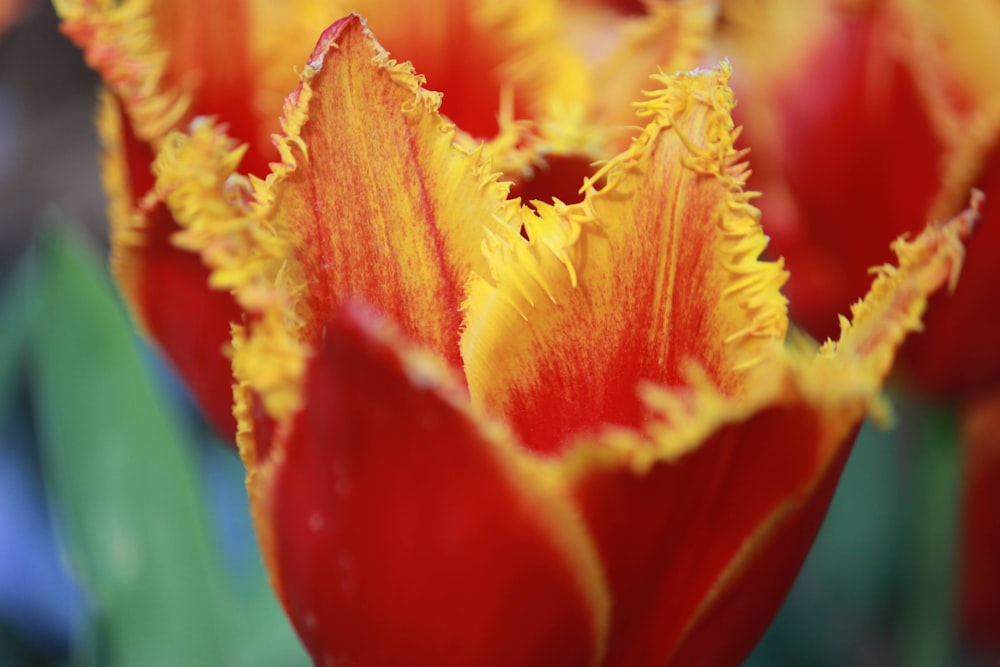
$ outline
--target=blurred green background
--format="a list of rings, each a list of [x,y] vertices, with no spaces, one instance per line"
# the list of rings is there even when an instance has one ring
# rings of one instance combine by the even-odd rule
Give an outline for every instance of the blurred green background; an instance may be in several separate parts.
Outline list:
[[[0,665],[204,665],[289,666],[309,664],[265,581],[249,520],[240,463],[231,448],[216,441],[174,377],[135,333],[107,277],[105,224],[92,119],[96,79],[86,70],[76,49],[58,34],[51,6],[39,1],[0,38]],[[747,665],[979,665],[954,640],[953,557],[958,470],[953,443],[955,424],[947,407],[921,405],[898,392],[894,394],[900,427],[889,434],[864,427],[823,530],[783,610]]]

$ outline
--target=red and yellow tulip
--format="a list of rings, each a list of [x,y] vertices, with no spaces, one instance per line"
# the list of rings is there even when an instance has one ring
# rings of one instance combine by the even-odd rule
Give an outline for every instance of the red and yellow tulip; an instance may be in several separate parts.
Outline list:
[[[738,91],[747,141],[755,150],[756,183],[764,192],[761,203],[776,250],[784,256],[797,280],[789,286],[793,318],[821,340],[835,333],[832,316],[848,307],[864,283],[864,268],[889,260],[888,243],[902,234],[918,232],[924,220],[945,219],[963,207],[971,186],[982,190],[990,202],[1000,191],[1000,75],[987,63],[1000,61],[1000,7],[989,0],[967,0],[943,5],[929,0],[825,0],[811,4],[786,0],[728,0],[719,47],[739,65]],[[980,314],[1000,298],[1000,282],[994,279],[992,255],[1000,245],[1000,225],[992,224],[994,207],[986,207],[984,224],[963,271],[962,289],[938,299],[928,314],[924,333],[907,344],[906,371],[924,390],[947,396],[970,395],[994,385],[1000,377],[1000,321],[984,320]]]
[[[992,0],[964,0],[942,4],[931,0],[884,0],[801,2],[794,0],[726,0],[720,47],[738,64],[740,79],[736,84],[748,144],[755,148],[756,185],[765,193],[760,202],[776,252],[784,256],[795,279],[788,286],[793,318],[819,338],[833,334],[832,316],[850,303],[863,283],[862,268],[888,260],[887,241],[916,232],[924,219],[944,219],[962,207],[970,186],[983,191],[988,201],[981,230],[967,258],[960,285],[954,294],[936,296],[925,318],[924,330],[903,348],[901,369],[912,385],[934,398],[969,404],[963,413],[981,416],[988,408],[1000,414],[1000,401],[993,400],[1000,385],[1000,318],[990,316],[1000,299],[995,256],[1000,246],[1000,216],[995,203],[1000,194],[1000,7]],[[969,424],[964,432],[981,434],[963,449],[968,476],[980,489],[967,489],[962,578],[964,617],[978,619],[967,630],[980,643],[1000,644],[1000,544],[992,537],[1000,528],[1000,510],[984,500],[987,475],[997,475],[980,428]]]
[[[64,32],[84,49],[88,63],[103,76],[111,93],[102,98],[99,125],[106,146],[104,170],[114,248],[112,266],[139,322],[187,379],[209,417],[223,434],[235,433],[227,391],[231,383],[230,364],[222,349],[228,345],[230,323],[240,319],[239,309],[226,292],[205,290],[209,274],[194,254],[179,248],[173,239],[179,229],[171,211],[159,202],[142,200],[152,185],[150,164],[167,136],[200,116],[218,116],[226,125],[228,134],[248,146],[240,161],[240,172],[263,178],[278,155],[269,138],[278,128],[282,99],[296,85],[295,69],[305,61],[321,29],[353,10],[363,12],[389,49],[403,53],[455,103],[442,109],[460,126],[455,139],[470,148],[488,138],[487,153],[524,198],[574,197],[593,160],[608,158],[627,145],[633,130],[618,124],[634,124],[630,105],[659,63],[675,70],[696,66],[712,26],[711,2],[702,0],[679,6],[663,2],[643,22],[602,16],[601,28],[610,35],[599,57],[570,43],[582,30],[562,31],[574,14],[552,0],[537,2],[446,2],[428,13],[420,2],[319,2],[304,0],[282,3],[237,1],[201,3],[145,0],[55,0]],[[181,320],[175,316],[175,303],[186,303],[192,316]],[[671,40],[653,39],[666,33]]]
[[[250,21],[217,37],[215,56],[172,65],[170,48],[143,53],[163,20],[142,2],[88,14],[78,3],[63,4],[67,32],[79,40],[110,86],[103,117],[120,282],[161,346],[216,351],[219,322],[233,322],[230,365],[200,389],[204,396],[234,377],[238,441],[262,551],[285,609],[317,664],[553,665],[735,664],[749,652],[776,612],[818,529],[862,418],[883,408],[877,392],[907,331],[917,327],[928,296],[957,275],[975,209],[895,246],[898,266],[884,266],[834,344],[786,344],[785,269],[759,258],[766,245],[732,117],[729,67],[653,77],[630,142],[602,129],[618,100],[589,100],[594,55],[570,48],[557,77],[524,65],[529,50],[560,36],[532,12],[504,14],[505,3],[455,3],[438,14],[466,22],[418,30],[413,58],[446,81],[444,99],[406,62],[393,61],[356,14],[335,21],[300,59],[300,83],[271,117],[256,84],[266,70],[216,58],[263,58],[271,27]],[[179,281],[170,271],[150,273],[151,247],[203,273],[185,302],[153,300],[156,280]],[[538,177],[542,167],[607,157],[560,200],[565,180]],[[203,338],[182,303],[225,305]],[[529,186],[549,192],[525,207],[510,191]],[[477,57],[500,82],[480,95]],[[122,54],[116,29],[148,31]],[[408,58],[406,35],[384,25],[398,56]],[[109,21],[131,5],[146,23]],[[251,16],[257,6],[229,3],[228,17]],[[281,129],[266,148],[258,139],[271,125]],[[147,313],[152,307],[168,319],[162,328]],[[438,63],[421,48],[449,56]]]

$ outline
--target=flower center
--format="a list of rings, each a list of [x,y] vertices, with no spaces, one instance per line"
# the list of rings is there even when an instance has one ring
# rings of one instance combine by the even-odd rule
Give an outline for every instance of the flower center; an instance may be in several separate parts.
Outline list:
[[[530,201],[537,200],[551,204],[554,198],[566,204],[572,204],[583,200],[583,196],[579,191],[585,179],[592,175],[596,169],[591,164],[591,158],[577,155],[567,156],[548,156],[543,165],[535,166],[529,175],[510,176],[513,183],[510,194],[511,198],[520,197],[523,204],[534,208]]]

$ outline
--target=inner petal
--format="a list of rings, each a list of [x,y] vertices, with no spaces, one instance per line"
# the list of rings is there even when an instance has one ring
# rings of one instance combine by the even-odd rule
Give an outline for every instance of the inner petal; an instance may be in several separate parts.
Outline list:
[[[766,241],[743,186],[747,170],[733,144],[735,134],[729,114],[733,102],[725,70],[659,78],[666,87],[645,108],[654,118],[630,150],[615,159],[597,175],[606,175],[608,185],[574,206],[538,204],[538,214],[522,211],[527,239],[506,240],[486,246],[492,277],[474,279],[470,285],[462,350],[472,400],[488,412],[503,417],[529,446],[542,451],[560,451],[582,433],[599,431],[610,425],[635,427],[644,420],[644,408],[636,390],[644,380],[668,386],[687,386],[692,365],[699,367],[726,394],[737,395],[746,390],[747,370],[765,357],[775,341],[783,338],[786,324],[784,301],[778,290],[785,278],[780,265],[757,261]]]
[[[455,148],[454,131],[437,112],[438,95],[421,89],[418,77],[408,65],[392,62],[356,14],[335,23],[324,33],[303,75],[303,84],[288,100],[279,145],[285,160],[257,193],[257,201],[268,203],[261,209],[261,230],[272,230],[281,245],[268,281],[285,280],[285,290],[296,303],[293,337],[313,347],[324,339],[326,319],[348,299],[365,303],[400,326],[406,335],[458,366],[463,286],[472,270],[487,271],[480,249],[484,226],[499,232],[505,223],[506,187],[497,183],[477,156]],[[262,237],[261,246],[276,242]]]

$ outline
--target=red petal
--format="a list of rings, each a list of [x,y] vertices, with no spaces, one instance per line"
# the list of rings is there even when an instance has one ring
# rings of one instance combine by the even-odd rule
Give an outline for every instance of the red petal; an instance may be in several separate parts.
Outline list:
[[[766,631],[790,589],[823,521],[855,438],[856,431],[844,439],[833,458],[821,469],[804,498],[795,498],[783,504],[780,508],[738,555],[738,563],[713,589],[672,656],[671,665],[702,664],[737,664],[746,657]],[[726,641],[719,641],[718,631],[720,627],[734,629]]]
[[[237,430],[232,411],[232,373],[229,359],[222,354],[230,339],[230,324],[241,320],[241,312],[230,294],[209,288],[209,271],[197,255],[177,248],[170,239],[180,228],[162,202],[149,209],[142,209],[138,202],[152,187],[153,177],[149,169],[154,158],[148,144],[139,140],[117,105],[108,96],[103,103],[100,126],[105,149],[103,177],[110,202],[109,213],[112,230],[112,265],[116,278],[141,326],[174,365],[220,434],[231,439]]]
[[[262,176],[267,174],[267,160],[278,158],[267,137],[278,130],[277,117],[280,107],[273,108],[269,122],[265,122],[255,103],[259,85],[256,79],[262,63],[253,62],[251,50],[251,12],[245,0],[158,0],[152,3],[151,12],[155,32],[168,56],[162,86],[187,92],[191,96],[192,104],[189,116],[207,115],[218,116],[226,125],[230,136],[241,142],[247,142],[253,147],[244,168],[247,172]]]
[[[1000,379],[1000,318],[990,315],[1000,303],[1000,282],[997,271],[997,258],[1000,251],[1000,140],[986,159],[986,168],[975,184],[986,195],[981,223],[977,226],[974,242],[970,244],[959,280],[954,293],[935,295],[925,320],[924,335],[913,337],[903,349],[903,358],[909,371],[922,388],[939,394],[968,395],[992,388]]]
[[[784,56],[781,69],[774,63],[760,64],[774,44],[789,36],[761,30],[756,23],[746,29],[758,40],[736,58],[734,83],[740,102],[738,121],[746,123],[745,145],[753,147],[757,179],[750,183],[764,193],[759,202],[765,227],[773,240],[771,251],[784,257],[793,280],[786,287],[794,319],[820,340],[837,335],[837,319],[868,286],[867,268],[890,260],[889,242],[925,223],[942,180],[940,165],[946,150],[934,127],[919,87],[919,73],[893,47],[888,12],[871,9],[855,11],[844,9],[819,28],[809,28],[786,40],[800,45]],[[771,178],[786,184],[791,199],[776,197]],[[810,11],[791,7],[792,3],[771,3],[790,6],[773,12]]]
[[[309,405],[289,424],[290,430],[276,455],[269,491],[277,577],[288,611],[317,664],[402,665],[585,665],[595,663],[601,634],[600,614],[594,604],[593,572],[582,576],[579,564],[587,543],[568,544],[566,537],[574,517],[555,511],[556,500],[531,487],[494,439],[498,433],[484,430],[452,403],[462,395],[442,384],[435,367],[419,366],[398,354],[380,332],[352,318],[331,323],[318,355],[311,361],[306,389]]]
[[[642,475],[627,467],[592,472],[580,481],[577,492],[581,510],[599,545],[615,604],[608,665],[661,664],[735,664],[749,652],[773,617],[807,552],[826,507],[854,434],[850,424],[826,424],[815,407],[801,403],[768,407],[742,422],[720,427],[689,454],[675,461],[661,461]],[[732,589],[719,580],[738,558],[752,564],[738,573],[740,587]],[[699,613],[703,606],[733,623],[703,625]],[[729,609],[729,597],[739,592],[740,608]],[[673,659],[679,650],[687,659]],[[716,663],[707,657],[726,658]]]

